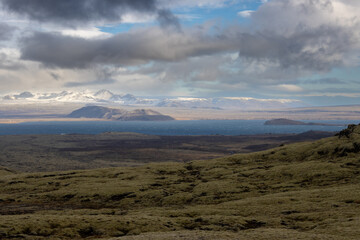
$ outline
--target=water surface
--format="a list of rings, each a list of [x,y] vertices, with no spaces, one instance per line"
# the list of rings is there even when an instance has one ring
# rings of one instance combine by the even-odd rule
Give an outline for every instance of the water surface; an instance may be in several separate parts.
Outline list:
[[[299,133],[312,130],[321,131],[339,131],[344,128],[346,124],[358,124],[354,121],[338,120],[340,121],[310,121],[312,122],[336,124],[344,124],[341,126],[292,125],[284,126],[264,125],[265,120],[192,120],[190,121],[151,121],[147,122],[143,121],[110,121],[60,122],[30,122],[15,124],[0,124],[0,135],[40,134],[69,134],[73,133],[82,134],[96,134],[106,132],[132,132],[155,135],[242,135],[266,134],[269,133],[273,134],[286,133]]]

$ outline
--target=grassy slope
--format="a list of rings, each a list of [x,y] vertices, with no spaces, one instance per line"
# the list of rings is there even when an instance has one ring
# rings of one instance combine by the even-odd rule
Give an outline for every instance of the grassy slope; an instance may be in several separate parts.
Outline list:
[[[258,153],[238,155],[226,158],[186,163],[168,163],[152,164],[134,168],[113,168],[96,170],[0,175],[0,237],[5,238],[24,237],[28,239],[39,239],[48,237],[62,239],[90,238],[99,239],[274,239],[360,239],[360,171],[360,126],[347,130],[342,136],[323,139],[313,143],[301,143],[289,145]]]

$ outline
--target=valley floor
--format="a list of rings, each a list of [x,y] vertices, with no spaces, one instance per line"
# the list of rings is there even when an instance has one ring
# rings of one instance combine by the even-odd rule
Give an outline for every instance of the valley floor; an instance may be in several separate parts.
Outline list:
[[[217,135],[193,136],[161,136],[132,133],[121,133],[111,132],[93,135],[77,134],[42,135],[12,135],[0,136],[0,147],[2,155],[0,159],[0,166],[23,172],[35,172],[88,169],[127,166],[137,166],[153,162],[188,162],[194,160],[205,160],[228,156],[239,153],[247,153],[269,149],[280,145],[296,142],[315,140],[335,135],[331,132],[312,132],[298,134],[276,134],[231,136]]]

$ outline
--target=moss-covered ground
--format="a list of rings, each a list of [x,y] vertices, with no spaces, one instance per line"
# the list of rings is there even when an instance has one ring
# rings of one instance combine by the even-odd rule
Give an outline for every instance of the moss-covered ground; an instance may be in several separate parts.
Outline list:
[[[36,173],[17,173],[4,168],[0,168],[0,239],[7,239],[190,239],[349,239],[354,240],[360,238],[360,126],[351,126],[339,135],[314,142],[296,143],[257,153],[233,155],[229,157],[184,163],[157,163],[135,167],[111,168],[90,170]]]

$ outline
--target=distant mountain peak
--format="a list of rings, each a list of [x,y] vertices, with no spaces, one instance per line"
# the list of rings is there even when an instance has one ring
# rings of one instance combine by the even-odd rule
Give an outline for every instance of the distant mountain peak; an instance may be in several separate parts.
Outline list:
[[[93,95],[96,96],[107,95],[111,96],[115,95],[110,91],[105,89],[102,89],[98,91]]]
[[[30,98],[34,96],[31,92],[25,91],[27,92],[23,92],[18,95],[16,95],[18,99],[19,98]]]

